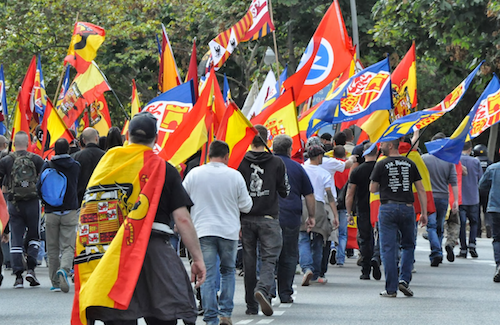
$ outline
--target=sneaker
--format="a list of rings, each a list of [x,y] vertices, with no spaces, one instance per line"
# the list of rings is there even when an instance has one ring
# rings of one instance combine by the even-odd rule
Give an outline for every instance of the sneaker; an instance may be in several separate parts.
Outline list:
[[[309,286],[311,280],[313,276],[313,272],[312,271],[308,269],[305,273],[303,277],[301,285],[304,286]]]
[[[246,308],[248,309],[245,312],[246,315],[258,315],[258,311],[256,310]]]
[[[469,252],[472,258],[478,258],[478,254],[475,248],[469,248]]]
[[[331,265],[335,265],[337,263],[336,259],[336,255],[337,251],[334,249],[332,249],[330,255],[329,262]]]
[[[499,265],[496,270],[495,274],[493,278],[493,281],[498,283],[499,281],[500,283],[500,265]]]
[[[233,324],[231,318],[229,317],[222,317],[221,315],[220,320],[220,325],[231,325]]]
[[[413,295],[413,291],[409,288],[409,284],[405,281],[400,281],[399,283],[399,287],[398,287],[401,292],[403,292],[404,295],[408,297],[412,297]]]
[[[382,293],[381,291],[379,295],[382,297],[397,297],[397,292],[390,293],[385,290]]]
[[[61,292],[61,288],[57,287],[51,287],[50,290],[52,292]]]
[[[344,263],[338,263],[337,266],[339,267],[343,267],[344,265]]]
[[[454,262],[455,258],[455,256],[453,252],[453,247],[449,245],[446,245],[445,249],[447,253],[447,260],[450,262]]]
[[[443,259],[442,256],[438,256],[433,258],[432,257],[431,263],[431,267],[438,267],[440,263],[441,263]]]
[[[15,289],[19,289],[24,287],[23,283],[23,279],[22,276],[17,276],[15,281],[14,286]]]
[[[457,255],[455,256],[458,258],[467,258],[467,252],[462,252],[462,251]]]
[[[427,240],[428,240],[428,234],[429,233],[425,232],[423,234],[422,232],[422,237]]]
[[[357,265],[358,266],[360,266],[361,268],[363,261],[363,256],[360,254],[358,254]]]
[[[65,293],[69,292],[69,283],[67,274],[65,270],[61,269],[57,271],[56,274],[58,277],[60,285],[61,291]]]
[[[256,291],[254,294],[255,299],[256,299],[259,304],[264,315],[268,316],[272,316],[273,314],[273,310],[272,306],[270,302],[261,291]]]
[[[40,284],[40,283],[36,277],[34,270],[28,270],[27,273],[26,277],[26,281],[28,281],[32,287],[41,285]]]
[[[370,280],[370,275],[368,274],[361,274],[360,276],[360,280]]]
[[[374,278],[374,279],[379,280],[381,279],[381,272],[379,262],[376,260],[372,260],[371,262],[372,270],[372,274]]]
[[[313,281],[313,282],[322,284],[326,284],[328,281],[329,280],[325,277],[318,277],[318,278]]]
[[[281,303],[290,304],[294,302],[293,298],[291,297],[287,297],[289,298],[281,299],[280,298],[281,302]]]

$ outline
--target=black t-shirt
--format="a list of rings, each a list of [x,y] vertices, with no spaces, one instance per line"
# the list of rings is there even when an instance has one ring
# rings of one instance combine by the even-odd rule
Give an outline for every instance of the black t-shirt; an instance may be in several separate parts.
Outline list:
[[[388,157],[377,162],[370,177],[371,180],[380,184],[380,198],[381,204],[389,200],[407,203],[414,203],[414,197],[412,187],[413,183],[422,179],[416,166],[410,159],[400,156],[395,157]]]
[[[370,206],[369,202],[370,194],[369,190],[370,178],[372,172],[377,161],[372,161],[366,162],[366,161],[351,172],[349,179],[349,183],[356,184],[355,197],[355,201],[356,207],[358,212],[366,213],[370,213]]]
[[[14,157],[7,155],[0,160],[0,181],[1,185],[7,187],[10,181],[11,174],[14,161]],[[44,161],[38,154],[31,153],[31,159],[35,166],[38,175],[40,174]],[[23,156],[28,154],[27,150],[21,150],[14,153],[16,155]],[[7,197],[8,200],[12,200],[12,194],[8,194]]]
[[[165,180],[159,204],[154,222],[158,222],[169,225],[172,225],[172,221],[171,213],[182,206],[191,207],[193,203],[182,185],[181,177],[175,167],[168,163],[166,163],[166,173]]]

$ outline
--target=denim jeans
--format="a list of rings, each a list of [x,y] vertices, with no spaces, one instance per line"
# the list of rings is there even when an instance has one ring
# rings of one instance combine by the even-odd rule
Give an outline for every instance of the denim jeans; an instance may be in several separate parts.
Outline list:
[[[436,212],[428,216],[427,232],[431,250],[430,258],[431,262],[434,257],[443,257],[442,245],[444,225],[445,219],[449,204],[448,199],[434,198]]]
[[[336,255],[337,264],[342,265],[345,263],[345,254],[348,234],[347,233],[348,229],[347,228],[348,223],[347,220],[347,210],[343,209],[345,210],[338,210],[339,217],[338,238],[337,254]]]
[[[381,204],[379,213],[380,246],[386,281],[386,290],[390,293],[396,292],[398,287],[398,268],[397,266],[399,247],[401,247],[401,254],[399,280],[403,280],[410,284],[411,277],[411,273],[414,260],[415,240],[414,230],[415,228],[415,215],[413,205],[399,204]],[[401,240],[399,245],[398,238],[398,231],[401,237]]]
[[[476,248],[476,238],[478,231],[478,220],[480,217],[479,203],[474,205],[460,205],[459,211],[460,215],[460,235],[461,252],[467,252],[467,248]],[[467,246],[466,238],[466,228],[467,218],[469,221],[470,230],[469,235],[469,242]]]
[[[253,312],[258,311],[258,303],[254,297],[255,291],[260,291],[269,299],[271,286],[275,280],[275,268],[282,246],[282,237],[280,225],[278,220],[265,217],[246,216],[241,218],[242,243],[243,247],[243,255],[245,294],[245,299],[248,309]],[[259,280],[257,281],[256,269],[257,265],[257,241],[260,242],[259,252],[261,261]]]
[[[299,258],[298,243],[300,226],[293,228],[289,228],[283,225],[282,230],[283,243],[278,262],[277,276],[278,288],[278,295],[281,301],[288,301],[293,293],[292,287],[294,279],[296,267]]]
[[[304,231],[300,231],[299,238],[299,262],[303,272],[305,273],[307,270],[311,270],[313,273],[313,279],[317,279],[320,275],[321,271],[321,265],[323,253],[323,237],[321,234],[313,232],[308,233]]]
[[[497,266],[500,266],[500,213],[494,212],[490,212],[491,216],[491,218],[492,224],[491,222],[492,232],[493,242],[492,242],[494,254],[494,258]]]
[[[225,317],[231,317],[234,305],[235,279],[235,266],[238,240],[230,240],[214,236],[206,236],[200,238],[200,244],[206,269],[206,281],[202,284],[201,289],[202,305],[205,310],[203,320],[208,324],[218,324],[218,315]],[[218,280],[219,274],[221,278],[220,292],[221,290],[219,301],[217,301],[217,293],[219,289]],[[220,274],[217,269],[219,257],[220,259]]]

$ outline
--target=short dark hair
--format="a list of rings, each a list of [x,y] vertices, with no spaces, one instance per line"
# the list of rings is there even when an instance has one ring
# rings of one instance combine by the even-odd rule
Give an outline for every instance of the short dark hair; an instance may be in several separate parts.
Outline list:
[[[464,151],[471,150],[472,148],[472,143],[471,141],[467,141],[464,143],[463,150]]]
[[[378,150],[377,146],[373,146],[375,147],[369,152],[364,155],[366,156],[376,156],[378,154]],[[371,142],[366,142],[363,147],[363,151],[365,151],[365,152],[370,148],[372,144]]]
[[[268,143],[264,143],[263,141],[267,141],[268,135],[268,131],[266,127],[262,125],[258,124],[260,125],[255,125],[256,130],[257,128],[258,133],[254,138],[252,142],[252,144],[254,147],[258,147],[266,145]]]
[[[334,158],[336,158],[341,159],[345,157],[346,153],[346,151],[344,147],[340,145],[338,145],[333,148],[333,152]]]
[[[69,145],[68,141],[64,138],[59,138],[55,143],[54,147],[55,153],[56,155],[67,154],[69,153]]]
[[[331,141],[332,137],[332,135],[330,133],[326,132],[324,133],[319,137],[322,139],[329,141]]]
[[[352,141],[353,139],[354,138],[352,129],[348,128],[345,129],[341,131],[346,135],[346,139],[349,141]]]
[[[432,137],[431,141],[433,141],[438,139],[442,139],[446,137],[446,136],[443,132],[439,132],[437,133]]]
[[[334,137],[334,141],[335,145],[342,145],[342,146],[346,144],[347,138],[345,133],[343,132],[338,132]]]
[[[289,136],[284,134],[280,134],[275,137],[273,141],[273,145],[272,147],[273,151],[275,154],[284,155],[288,155],[288,150],[292,147],[293,143],[293,139]]]
[[[395,140],[386,141],[393,144],[394,149],[398,150],[397,149],[399,148],[400,140],[398,139],[393,139]]]
[[[210,144],[209,151],[209,158],[224,158],[230,151],[228,144],[226,142],[219,140],[215,140]]]

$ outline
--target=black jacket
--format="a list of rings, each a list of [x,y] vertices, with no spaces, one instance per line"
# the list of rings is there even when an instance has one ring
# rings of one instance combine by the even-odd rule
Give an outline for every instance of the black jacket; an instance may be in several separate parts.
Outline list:
[[[92,174],[97,165],[101,158],[106,152],[99,148],[97,144],[89,143],[84,149],[77,152],[72,155],[73,158],[80,163],[81,167],[80,175],[78,181],[78,198],[79,206],[81,205],[86,188]]]
[[[268,215],[278,219],[279,213],[278,193],[282,198],[287,197],[290,190],[284,162],[278,157],[268,152],[262,152],[248,151],[238,169],[245,179],[249,193],[253,201],[253,206],[251,210],[248,214],[242,214],[242,216],[248,215],[253,216],[263,216]]]
[[[78,179],[80,172],[80,164],[67,154],[57,155],[53,156],[50,162],[45,162],[42,168],[40,175],[42,175],[44,170],[48,168],[54,168],[65,175],[67,180],[67,187],[62,206],[57,207],[53,207],[44,201],[45,208],[45,212],[50,213],[56,211],[61,211],[76,210],[79,208],[79,204],[77,194],[77,189]],[[39,195],[42,199],[41,184],[40,180],[39,178],[37,185]]]

